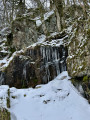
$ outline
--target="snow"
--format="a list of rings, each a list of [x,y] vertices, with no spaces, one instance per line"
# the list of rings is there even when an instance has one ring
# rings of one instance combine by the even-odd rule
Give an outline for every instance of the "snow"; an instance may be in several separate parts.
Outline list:
[[[36,22],[36,26],[38,27],[42,24],[41,17],[39,15],[37,18],[36,16],[33,20],[37,21]]]
[[[8,66],[10,62],[11,62],[16,54],[20,52],[14,52],[10,58],[8,60],[8,57],[6,57],[2,60],[0,60],[0,69],[2,70]],[[4,63],[3,65],[1,64]]]
[[[39,36],[38,41],[38,43],[41,43],[45,41],[46,40],[46,36],[42,34],[43,35]]]
[[[43,34],[38,37],[37,42],[27,47],[27,48],[34,47],[38,45],[45,46],[45,45],[52,46],[60,46],[61,45],[65,43],[63,41],[69,36],[67,35],[64,37],[60,39],[54,39],[50,41],[45,40],[48,39],[52,36],[53,37],[59,33],[56,32],[54,33],[53,33],[49,36],[48,37],[48,38]]]
[[[46,8],[50,8],[50,1],[46,0],[48,1],[44,1],[44,7]]]
[[[11,29],[8,27],[3,28],[0,32],[0,33],[2,36],[6,35],[11,32]]]
[[[66,36],[60,39],[54,39],[50,41],[44,41],[42,42],[42,46],[48,45],[49,46],[57,46],[57,47],[63,44],[64,46],[64,41],[68,36],[67,34]],[[53,34],[54,36],[54,33]],[[56,34],[56,33],[55,32],[55,34]],[[49,37],[48,36],[48,38],[49,38]]]
[[[72,30],[72,25],[67,28],[67,31],[69,34]]]
[[[54,36],[53,37],[59,34],[58,32],[53,32],[55,33],[51,33],[50,36]]]
[[[80,69],[84,68],[82,67],[84,66],[79,66]]]
[[[0,60],[0,67],[3,62],[5,64],[7,61],[7,57],[6,57],[2,60]]]
[[[44,14],[44,20],[47,20],[50,16],[54,14],[54,11],[53,10]]]
[[[76,57],[73,55],[69,55],[68,58],[72,59],[72,58]]]
[[[31,8],[35,8],[35,7],[32,2],[31,0],[26,0],[25,3],[25,4],[28,9]]]
[[[31,88],[23,89],[10,88],[10,95],[11,107],[9,110],[11,113],[11,120],[86,120],[84,119],[90,120],[90,106],[87,101],[87,100],[84,99],[71,83],[69,80],[70,78],[66,70],[59,75],[52,81],[47,84],[43,85],[37,85],[35,89]],[[0,97],[5,96],[7,96],[6,93],[8,86],[0,86]],[[4,105],[5,103],[5,98],[4,100]]]
[[[33,0],[26,0],[25,3],[25,4],[29,10],[29,8],[33,8],[37,7],[35,3],[34,4]],[[40,0],[43,5],[44,3],[44,8],[49,8],[50,6],[50,1],[48,1]]]
[[[42,26],[42,23],[46,20],[52,15],[54,14],[54,11],[53,10],[44,14],[44,20],[41,20],[40,16],[35,18],[34,20],[36,20],[36,25],[38,28],[41,24]]]
[[[36,24],[38,28],[42,23],[41,20],[37,19],[39,20],[36,20]]]
[[[3,108],[7,108],[6,105],[6,99],[8,95],[7,96],[7,91],[9,87],[4,85],[2,86],[0,86],[0,108],[5,107]]]

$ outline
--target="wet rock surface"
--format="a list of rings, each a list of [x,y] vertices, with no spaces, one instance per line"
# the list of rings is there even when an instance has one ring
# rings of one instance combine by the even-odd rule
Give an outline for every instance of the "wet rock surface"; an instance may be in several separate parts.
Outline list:
[[[4,78],[2,78],[2,84],[6,84],[10,86],[10,87],[14,86],[18,88],[26,87],[30,87],[30,86],[34,87],[38,84],[45,83],[47,83],[55,78],[58,74],[67,69],[66,67],[67,49],[62,45],[58,47],[52,46],[37,46],[33,48],[32,47],[28,48],[25,52],[19,55],[14,56],[13,60],[10,62],[8,66],[5,70],[3,74],[4,74]]]

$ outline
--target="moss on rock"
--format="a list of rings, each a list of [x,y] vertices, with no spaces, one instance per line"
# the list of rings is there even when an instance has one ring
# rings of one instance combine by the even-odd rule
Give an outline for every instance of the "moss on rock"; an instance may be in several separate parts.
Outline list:
[[[0,120],[11,120],[10,113],[9,111],[4,108],[2,109],[0,109]]]

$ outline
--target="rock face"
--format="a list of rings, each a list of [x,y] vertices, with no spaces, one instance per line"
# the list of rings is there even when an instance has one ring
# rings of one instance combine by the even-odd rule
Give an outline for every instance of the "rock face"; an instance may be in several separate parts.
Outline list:
[[[65,25],[66,29],[61,32],[58,32],[57,23],[57,19],[53,10],[47,13],[42,16],[34,18],[30,18],[30,16],[23,16],[19,18],[18,18],[12,22],[12,31],[7,37],[7,42],[9,46],[12,51],[19,50],[26,48],[27,50],[24,52],[16,55],[5,70],[6,71],[0,72],[0,84],[6,84],[20,88],[23,87],[28,87],[30,86],[35,87],[35,85],[43,83],[46,83],[53,79],[61,72],[67,69],[68,72],[70,76],[76,80],[76,85],[78,89],[80,85],[81,86],[82,86],[86,95],[90,97],[90,77],[89,79],[90,73],[90,26],[90,22],[89,18],[85,19],[85,16],[82,16],[83,12],[82,7],[77,6],[73,6],[71,7],[67,7],[65,11],[64,12]],[[58,39],[62,39],[64,44],[65,45],[67,46],[68,50],[68,55],[67,53],[67,49],[62,45],[58,47],[54,46],[50,46],[49,43],[56,40],[56,46],[58,43]],[[25,48],[30,45],[37,42],[37,40],[41,42],[41,38],[44,38],[44,36],[46,41],[42,43],[47,42],[47,47],[46,44],[44,46],[40,45],[35,47],[31,47]],[[88,78],[87,84],[83,84],[82,85],[84,76],[88,76],[89,80]],[[4,54],[2,54],[4,53],[0,54],[1,59],[6,56],[8,55],[8,53]],[[76,78],[81,79],[82,79],[78,85]],[[69,37],[67,37],[66,37],[67,33]],[[87,95],[88,88],[89,90],[88,94]],[[1,44],[1,48],[2,50],[2,46]],[[66,64],[67,61],[67,66]],[[66,38],[67,39],[62,38]]]
[[[43,20],[40,19],[42,18],[37,18],[39,17],[33,19],[31,18],[29,17],[31,16],[25,16],[18,18],[12,22],[12,33],[9,33],[11,34],[7,36],[8,42],[8,43],[11,47],[17,49],[15,50],[19,50],[28,46],[36,42],[37,42],[38,39],[42,34],[48,36],[51,34],[49,33],[58,32],[58,30],[56,24],[56,17],[53,11],[49,11],[51,12],[47,13],[43,16]],[[12,38],[11,36],[12,34]]]
[[[51,15],[50,16],[45,18],[44,23],[46,27],[47,33],[47,35],[51,33],[58,32],[57,21],[56,15],[55,15],[54,11],[51,11]],[[47,14],[46,15],[47,17]],[[43,28],[43,25],[42,26]]]
[[[12,31],[13,37],[11,41],[12,43],[11,42],[12,47],[14,47],[18,50],[22,49],[22,48],[26,47],[31,44],[37,41],[38,36],[37,33],[36,28],[37,30],[36,25],[36,24],[35,20],[33,20],[28,17],[23,17],[21,18],[21,17],[12,22]]]
[[[30,86],[34,87],[38,84],[44,83],[48,83],[49,81],[54,79],[58,74],[67,69],[66,66],[67,50],[62,44],[60,47],[44,46],[37,46],[34,48],[29,48],[23,53],[19,55],[16,55],[10,63],[8,67],[6,68],[4,72],[5,76],[3,82],[1,83],[10,85],[10,87],[14,86],[19,88],[24,87],[30,87]]]
[[[83,19],[81,18],[77,20],[77,22],[72,25],[72,28],[70,33],[69,34],[69,39],[68,50],[68,54],[69,56],[67,58],[67,70],[69,74],[74,80],[73,84],[74,84],[77,89],[78,89],[79,91],[81,86],[83,90],[84,97],[86,97],[90,104],[90,25],[89,27],[90,22],[89,19],[85,20],[81,20]]]
[[[68,72],[71,77],[81,77],[86,76],[84,75],[90,76],[90,33],[89,24],[89,20],[83,21],[85,20],[78,20],[77,23],[75,23],[72,27],[71,35],[70,35],[68,47],[68,55],[69,55],[67,59],[67,68]]]
[[[19,88],[23,87],[27,87],[31,86],[34,87],[38,84],[45,83],[49,82],[49,81],[54,79],[59,73],[67,69],[66,67],[67,49],[62,45],[58,47],[52,46],[42,46],[40,45],[33,48],[34,47],[25,48],[28,46],[32,44],[37,42],[38,38],[43,35],[46,36],[46,40],[47,38],[49,39],[50,34],[53,33],[58,32],[58,30],[56,24],[56,17],[53,10],[44,15],[42,21],[40,17],[39,19],[35,18],[33,19],[29,17],[31,16],[23,16],[19,18],[18,18],[12,22],[12,31],[7,37],[7,43],[11,50],[20,50],[24,48],[28,49],[23,53],[17,54],[5,69],[4,71],[0,73],[0,84],[6,84],[10,86],[10,87],[14,86]],[[61,34],[59,39],[66,37],[62,35]],[[54,39],[52,35],[50,38],[50,42],[52,38]],[[39,23],[40,21],[40,25]]]

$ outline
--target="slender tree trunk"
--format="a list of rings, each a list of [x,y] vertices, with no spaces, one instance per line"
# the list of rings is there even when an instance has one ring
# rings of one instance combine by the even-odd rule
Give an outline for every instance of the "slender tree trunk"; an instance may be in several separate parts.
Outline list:
[[[63,12],[63,0],[53,0],[55,4],[56,14],[57,18],[57,22],[58,30],[61,31],[62,30],[64,25]]]
[[[69,6],[70,5],[70,1],[68,0],[67,1],[67,5]]]
[[[12,11],[11,18],[11,22],[13,20],[14,8],[14,0],[12,2]]]
[[[86,20],[87,18],[87,6],[88,8],[87,0],[83,0],[83,6],[84,16]]]
[[[75,0],[73,0],[74,6],[75,4]]]
[[[4,10],[4,14],[7,21],[9,23],[8,11],[7,10],[6,5],[6,1],[5,0],[1,0],[3,1]]]

